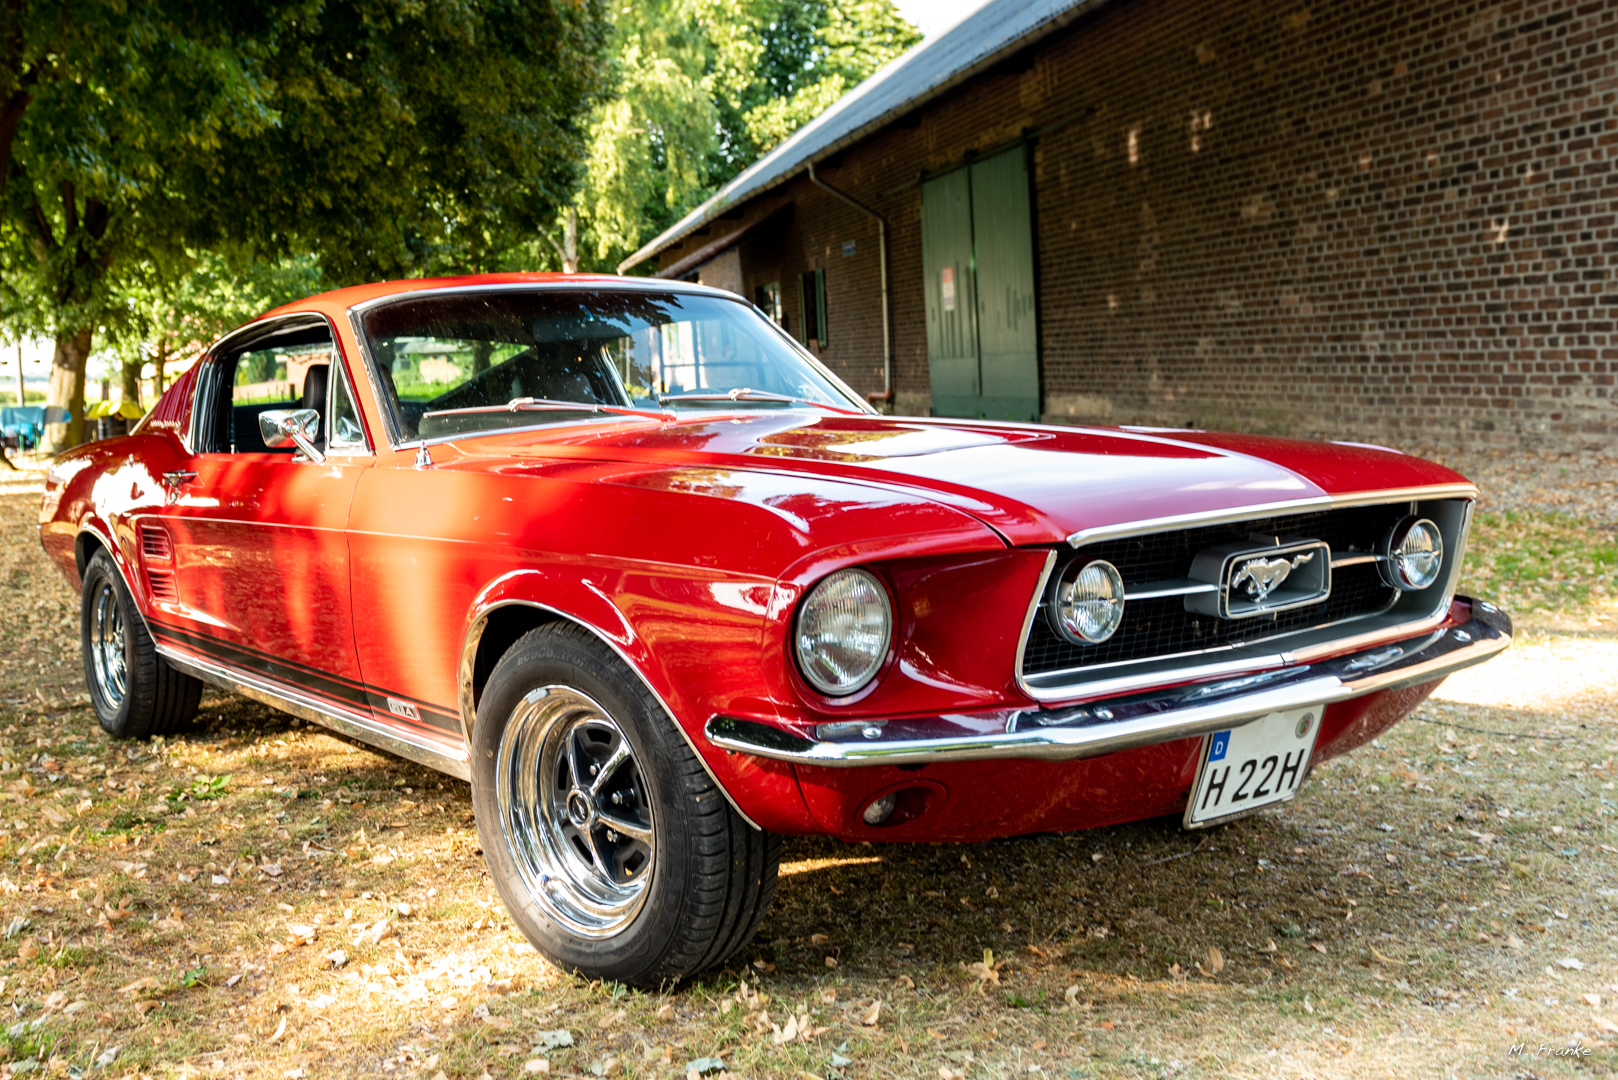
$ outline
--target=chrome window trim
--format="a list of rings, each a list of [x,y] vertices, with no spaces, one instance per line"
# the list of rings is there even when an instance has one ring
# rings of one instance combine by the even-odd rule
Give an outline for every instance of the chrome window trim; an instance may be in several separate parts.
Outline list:
[[[337,395],[333,392],[335,384],[328,388],[326,441],[327,445],[326,457],[353,458],[371,457],[376,454],[364,422],[363,411],[335,337],[335,326],[334,336],[332,364],[335,377],[341,380],[344,390],[361,421],[362,446],[356,448],[350,445],[334,450],[332,445],[337,407]]]
[[[362,365],[377,402],[381,407],[389,444],[393,450],[413,449],[421,445],[530,429],[500,429],[483,432],[466,432],[435,440],[404,439],[375,372],[375,362],[364,326],[363,314],[389,303],[432,296],[473,295],[483,293],[552,291],[600,291],[675,292],[721,299],[741,305],[755,314],[819,374],[847,396],[850,407],[871,415],[880,415],[837,375],[745,298],[728,291],[690,283],[648,279],[646,285],[639,279],[616,279],[593,282],[588,280],[502,283],[481,285],[426,287],[376,297],[354,304],[347,309],[351,328],[358,346]]]
[[[238,339],[281,333],[298,323],[323,324],[330,334],[334,353],[339,352],[338,332],[334,321],[321,312],[303,311],[258,319],[238,327],[217,340],[206,350],[198,361],[199,369],[192,400],[188,452],[194,455],[201,453],[230,453],[211,449],[203,450],[202,433],[207,414],[201,407],[205,397],[216,391],[218,362],[222,353],[238,346]]]
[[[1260,651],[1265,644],[1303,638],[1339,626],[1385,615],[1401,599],[1397,594],[1379,611],[1195,651],[1093,665],[1085,665],[1027,676],[1024,670],[1026,646],[1056,559],[1054,548],[1030,605],[1016,652],[1015,678],[1018,688],[1036,702],[1076,701],[1246,670],[1258,671],[1305,662],[1309,659],[1434,628],[1444,620],[1457,590],[1478,489],[1470,483],[1437,485],[1313,498],[1202,513],[1177,515],[1075,532],[1066,539],[1073,546],[1146,534],[1327,509],[1430,500],[1464,500],[1454,558],[1441,599],[1429,614],[1401,623],[1334,640],[1272,651]],[[1068,682],[1058,687],[1035,685],[1030,678],[1043,683],[1077,673],[1149,665],[1152,669],[1110,678]],[[1162,670],[1163,662],[1250,650],[1239,658]],[[1143,594],[1126,594],[1126,600],[1145,598]]]

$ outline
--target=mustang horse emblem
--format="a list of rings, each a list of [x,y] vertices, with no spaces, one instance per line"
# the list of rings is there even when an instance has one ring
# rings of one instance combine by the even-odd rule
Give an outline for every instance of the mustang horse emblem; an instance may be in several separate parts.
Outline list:
[[[1312,560],[1316,553],[1310,550],[1290,560],[1280,557],[1270,559],[1258,558],[1247,560],[1232,576],[1229,587],[1232,591],[1243,587],[1249,599],[1256,603],[1261,603],[1288,578],[1292,570]]]

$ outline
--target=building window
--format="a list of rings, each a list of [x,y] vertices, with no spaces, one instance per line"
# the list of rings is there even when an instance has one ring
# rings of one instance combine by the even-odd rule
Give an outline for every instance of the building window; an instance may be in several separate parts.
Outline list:
[[[772,281],[758,286],[755,291],[755,301],[758,307],[771,319],[784,328],[785,324],[780,281]]]
[[[803,325],[802,333],[805,344],[814,343],[819,349],[825,349],[828,342],[824,268],[799,275],[798,280],[799,304]]]

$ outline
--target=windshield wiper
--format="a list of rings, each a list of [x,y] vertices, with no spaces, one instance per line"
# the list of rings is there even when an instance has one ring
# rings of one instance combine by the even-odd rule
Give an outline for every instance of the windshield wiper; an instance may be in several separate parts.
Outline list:
[[[742,387],[733,389],[727,392],[689,393],[673,395],[658,395],[657,400],[662,404],[682,402],[725,401],[765,401],[789,404],[802,404],[848,415],[862,416],[867,414],[859,410],[840,407],[823,402]]]
[[[538,411],[575,411],[640,417],[667,421],[674,418],[667,410],[654,411],[593,403],[575,402],[529,397],[513,398],[504,405],[479,406],[426,412],[423,417],[430,417],[499,412]]]

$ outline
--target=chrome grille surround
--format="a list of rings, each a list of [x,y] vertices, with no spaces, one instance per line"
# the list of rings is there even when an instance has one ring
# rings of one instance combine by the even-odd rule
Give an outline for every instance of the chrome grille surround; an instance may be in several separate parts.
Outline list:
[[[1430,628],[1442,621],[1455,592],[1476,487],[1459,484],[1314,498],[1201,514],[1189,514],[1085,530],[1068,537],[1069,548],[1052,550],[1030,606],[1015,660],[1018,685],[1036,701],[1051,702],[1105,696],[1166,684],[1276,668]],[[1332,597],[1278,615],[1232,621],[1183,614],[1188,597],[1217,587],[1190,578],[1190,560],[1201,547],[1243,538],[1260,525],[1279,541],[1324,540],[1332,546]],[[1052,650],[1046,600],[1051,578],[1069,558],[1120,558],[1126,586],[1125,623],[1113,640],[1098,647]],[[1375,548],[1381,529],[1417,509],[1437,521],[1445,538],[1445,566],[1436,584],[1420,593],[1399,593],[1381,580]]]

